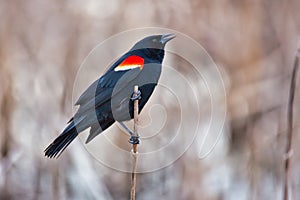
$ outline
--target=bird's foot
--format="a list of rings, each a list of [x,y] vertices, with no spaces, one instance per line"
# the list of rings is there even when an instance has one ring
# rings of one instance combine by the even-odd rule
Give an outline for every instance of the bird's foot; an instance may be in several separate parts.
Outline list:
[[[138,91],[133,93],[130,99],[133,101],[138,100],[142,99],[141,98],[141,92],[139,89]]]
[[[131,135],[130,140],[129,138],[129,143],[134,144],[139,144],[140,143],[139,138],[140,136],[139,135],[135,136],[136,135]]]

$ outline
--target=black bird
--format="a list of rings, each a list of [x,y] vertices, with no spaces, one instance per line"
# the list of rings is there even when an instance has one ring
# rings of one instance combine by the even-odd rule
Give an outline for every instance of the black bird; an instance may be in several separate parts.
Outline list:
[[[78,110],[68,123],[68,125],[60,135],[45,149],[45,156],[50,157],[58,157],[65,149],[77,136],[81,132],[90,127],[90,133],[85,143],[90,142],[93,138],[112,125],[116,121],[120,123],[129,133],[133,133],[123,124],[123,121],[127,121],[133,118],[133,88],[136,84],[140,87],[137,96],[139,99],[139,111],[141,111],[153,92],[158,82],[161,72],[162,63],[164,58],[164,48],[167,42],[174,38],[175,34],[165,34],[163,35],[155,35],[149,36],[139,41],[126,53],[117,60],[105,73],[105,74],[89,86],[85,92],[80,96],[75,105],[80,105]],[[138,138],[130,137],[130,143],[138,143]]]

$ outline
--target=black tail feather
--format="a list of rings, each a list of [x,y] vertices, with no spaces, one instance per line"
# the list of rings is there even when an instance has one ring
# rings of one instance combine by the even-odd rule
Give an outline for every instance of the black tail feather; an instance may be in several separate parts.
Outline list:
[[[71,142],[77,137],[78,133],[75,126],[73,121],[65,130],[65,131],[58,136],[45,150],[45,156],[52,158],[59,157],[60,155]]]

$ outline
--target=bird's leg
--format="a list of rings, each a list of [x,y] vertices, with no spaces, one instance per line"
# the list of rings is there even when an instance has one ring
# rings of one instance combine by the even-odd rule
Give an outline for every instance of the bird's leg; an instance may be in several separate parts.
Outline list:
[[[130,135],[129,143],[134,144],[139,144],[139,134],[138,136],[134,136],[133,132],[122,122],[119,122],[119,123]]]
[[[134,144],[139,144],[140,143],[139,138],[140,136],[139,135],[135,136],[136,135],[131,135],[129,141],[129,143]]]
[[[123,122],[119,122],[119,123],[127,132],[128,133],[131,135],[133,135],[133,133]]]
[[[130,135],[129,143],[134,144],[139,144],[139,135],[134,135],[134,134],[123,122],[119,122],[121,125]],[[141,92],[139,89],[138,91],[133,93],[130,99],[131,101],[140,100],[141,98]]]
[[[132,94],[131,98],[129,98],[133,101],[142,99],[141,98],[141,92],[139,89],[137,92]]]

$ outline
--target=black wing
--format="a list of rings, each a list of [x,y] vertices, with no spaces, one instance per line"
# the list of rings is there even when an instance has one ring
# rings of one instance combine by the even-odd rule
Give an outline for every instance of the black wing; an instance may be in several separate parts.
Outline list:
[[[130,55],[126,54],[121,57],[118,61],[113,64],[103,76],[90,85],[84,93],[80,96],[75,105],[81,105],[76,114],[75,117],[83,115],[83,114],[100,106],[111,99],[115,95],[128,85],[128,84],[138,76],[141,71],[140,68],[136,68],[122,71],[114,71],[113,69],[117,66]],[[117,85],[119,87],[114,87]]]

